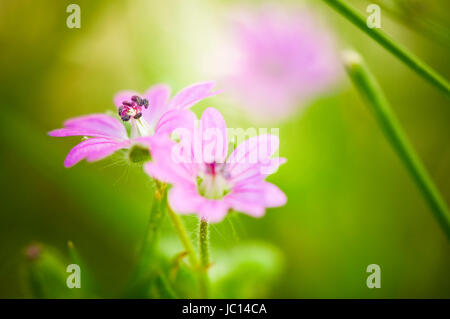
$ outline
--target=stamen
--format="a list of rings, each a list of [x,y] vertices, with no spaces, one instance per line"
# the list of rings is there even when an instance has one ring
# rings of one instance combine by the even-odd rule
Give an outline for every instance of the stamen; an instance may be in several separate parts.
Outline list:
[[[119,107],[118,112],[119,115],[123,121],[128,121],[132,118],[136,119],[136,120],[142,117],[142,106],[143,106],[147,109],[149,105],[149,103],[147,99],[140,97],[136,95],[131,97],[131,101],[123,101],[121,106]]]

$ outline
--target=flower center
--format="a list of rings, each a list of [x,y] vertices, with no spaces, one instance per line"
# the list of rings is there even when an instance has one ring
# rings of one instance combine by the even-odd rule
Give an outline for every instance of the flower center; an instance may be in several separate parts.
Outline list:
[[[130,119],[135,119],[131,121],[131,137],[134,138],[140,136],[146,136],[151,135],[152,129],[142,116],[142,110],[143,106],[146,110],[149,106],[148,100],[135,95],[131,97],[131,101],[123,101],[121,106],[119,107],[118,112],[119,115],[124,122],[130,121]]]
[[[214,163],[206,163],[203,170],[197,177],[197,189],[200,195],[206,198],[211,199],[221,199],[229,193],[231,189],[231,185],[229,184],[228,180],[230,176],[225,163],[218,163],[212,162]]]
[[[121,106],[119,107],[118,111],[119,115],[123,121],[129,121],[131,118],[138,119],[142,116],[142,108],[143,106],[146,110],[147,109],[149,105],[149,103],[147,99],[143,99],[138,96],[132,96],[130,101],[123,101]]]

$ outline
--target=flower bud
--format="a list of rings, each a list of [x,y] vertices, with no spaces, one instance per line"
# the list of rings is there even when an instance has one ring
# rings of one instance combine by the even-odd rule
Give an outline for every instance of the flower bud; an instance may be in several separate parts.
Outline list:
[[[132,146],[128,154],[129,160],[133,163],[143,163],[151,160],[151,155],[149,149],[143,146],[139,145],[135,144],[137,145]]]

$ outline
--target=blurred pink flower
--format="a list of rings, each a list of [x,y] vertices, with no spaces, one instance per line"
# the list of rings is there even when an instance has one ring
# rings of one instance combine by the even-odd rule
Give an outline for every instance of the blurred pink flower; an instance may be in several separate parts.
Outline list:
[[[273,121],[284,119],[295,112],[311,98],[315,95],[321,93],[337,80],[340,70],[340,65],[333,38],[329,31],[323,28],[311,11],[305,10],[282,8],[278,6],[266,6],[258,10],[241,10],[237,16],[237,24],[232,37],[236,43],[234,55],[234,66],[228,77],[228,84],[238,98],[238,103],[256,118]]]
[[[227,127],[225,121],[220,112],[213,108],[207,108],[202,115],[199,127],[193,128],[189,134],[182,135],[180,143],[171,145],[164,139],[155,139],[151,141],[155,151],[151,153],[153,161],[145,164],[144,169],[150,176],[161,181],[173,184],[168,196],[170,205],[174,211],[182,214],[197,213],[199,218],[212,222],[220,222],[231,208],[254,217],[264,216],[266,207],[275,207],[284,205],[287,200],[285,195],[277,186],[265,181],[266,176],[274,172],[286,160],[282,158],[270,158],[278,150],[279,142],[278,137],[267,134],[253,137],[238,145],[228,157]]]
[[[150,136],[168,135],[176,128],[192,125],[197,117],[188,109],[193,105],[203,99],[218,93],[218,92],[210,92],[214,85],[211,81],[192,85],[183,89],[170,100],[170,88],[165,85],[156,85],[150,88],[142,95],[133,91],[122,91],[115,95],[114,103],[123,122],[130,122],[131,130],[129,135],[122,122],[115,117],[104,114],[95,114],[73,118],[66,121],[63,128],[50,131],[49,135],[54,137],[77,136],[89,137],[74,147],[67,156],[64,163],[65,167],[71,167],[84,158],[91,162],[105,158],[120,149],[127,149],[137,143],[148,147],[148,140]]]

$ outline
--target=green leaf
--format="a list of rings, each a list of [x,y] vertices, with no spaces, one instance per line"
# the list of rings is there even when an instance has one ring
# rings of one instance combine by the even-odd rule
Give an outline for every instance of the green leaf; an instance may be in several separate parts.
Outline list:
[[[60,254],[48,247],[44,247],[39,244],[32,244],[26,248],[26,277],[26,282],[31,294],[35,298],[80,298],[80,289],[76,288],[69,288],[66,284],[67,277],[71,274],[66,272],[66,264]]]
[[[283,258],[281,252],[275,247],[269,244],[261,242],[249,242],[238,245],[229,251],[221,251],[213,255],[212,262],[209,273],[212,285],[212,298],[262,298],[267,297],[269,292],[278,276],[281,272],[283,265]]]

